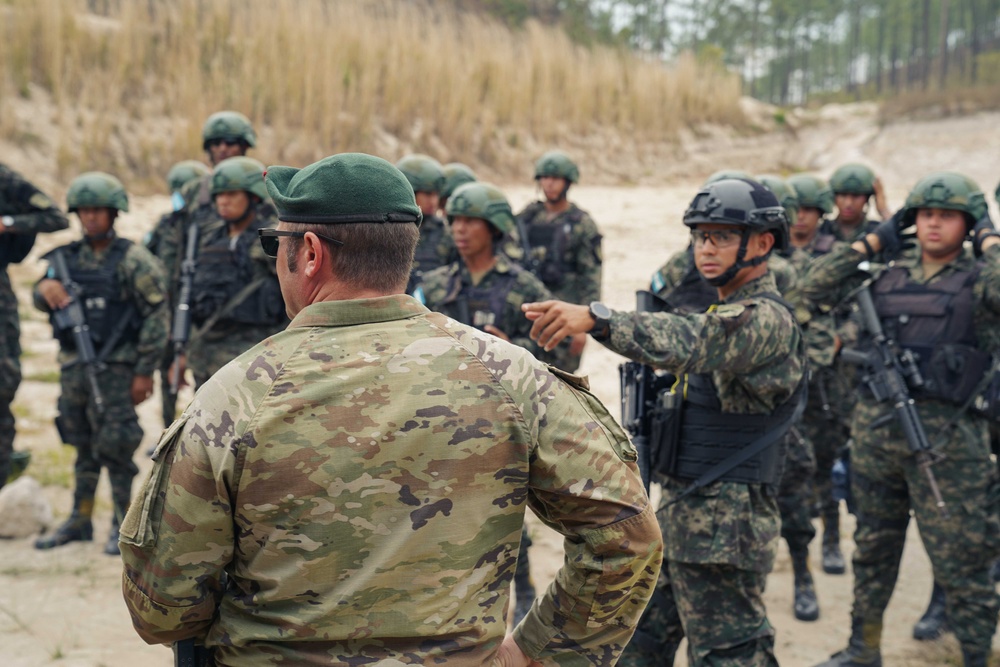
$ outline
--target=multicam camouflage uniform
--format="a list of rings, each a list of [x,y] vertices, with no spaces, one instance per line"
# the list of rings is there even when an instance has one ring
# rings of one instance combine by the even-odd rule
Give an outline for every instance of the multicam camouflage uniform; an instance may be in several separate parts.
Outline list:
[[[15,419],[10,408],[21,379],[18,304],[7,271],[8,264],[20,262],[30,250],[36,234],[58,231],[68,227],[68,220],[50,199],[16,172],[0,163],[0,214],[2,229],[0,233],[0,487],[4,486],[8,477],[15,433]]]
[[[893,408],[885,403],[876,403],[870,398],[858,401],[853,415],[852,492],[857,509],[858,524],[855,534],[853,632],[849,650],[834,657],[828,664],[876,664],[884,612],[896,582],[911,510],[919,524],[921,537],[933,565],[935,578],[946,591],[949,621],[965,652],[982,657],[989,652],[1000,606],[988,568],[1000,550],[1000,485],[995,464],[991,461],[987,421],[969,412],[960,413],[957,404],[915,394],[917,411],[934,448],[945,457],[932,467],[950,516],[939,513],[925,475],[917,465],[897,420],[888,415]],[[987,249],[972,289],[972,320],[978,349],[995,354],[1000,348],[1000,246]],[[835,304],[869,276],[857,267],[867,257],[846,245],[817,260],[802,287],[807,299]],[[968,249],[930,278],[925,276],[918,248],[896,258],[895,265],[913,285],[938,285],[959,273],[976,271],[978,264]]]
[[[675,648],[685,634],[689,642],[689,660],[692,665],[773,665],[773,629],[767,619],[761,595],[776,554],[780,523],[776,489],[766,486],[717,481],[679,503],[666,507],[670,499],[686,487],[688,483],[661,476],[665,501],[659,517],[666,550],[665,563],[651,608],[637,628],[663,645]],[[757,295],[778,294],[773,277],[768,274],[741,287],[724,302],[704,314],[688,315],[613,313],[608,348],[631,359],[677,373],[712,373],[724,412],[767,413],[790,397],[805,371],[804,361],[796,356],[800,336],[790,312],[782,306]],[[651,655],[633,642],[619,664],[631,666],[672,663],[673,656]]]
[[[521,349],[425,309],[410,297],[398,295],[363,300],[315,303],[298,314],[289,327],[234,360],[211,379],[159,443],[151,476],[122,530],[125,594],[137,631],[150,643],[206,635],[218,665],[409,663],[490,664],[505,633],[506,609],[525,509],[529,506],[549,525],[566,535],[567,560],[557,579],[513,633],[518,643],[531,658],[611,664],[626,644],[655,580],[661,545],[627,437],[579,378],[558,377]],[[226,571],[229,584],[223,591],[219,578]]]
[[[106,249],[95,252],[88,242],[78,241],[61,248],[69,265],[90,272],[112,272],[119,291],[118,301],[129,305],[131,322],[114,345],[104,354],[105,345],[95,344],[96,351],[103,354],[104,369],[96,376],[104,402],[104,413],[99,415],[84,365],[80,363],[75,349],[62,344],[58,359],[61,366],[58,426],[63,441],[77,448],[72,516],[55,535],[41,539],[35,544],[39,549],[63,545],[60,531],[66,528],[81,536],[73,539],[90,539],[90,521],[101,468],[107,468],[114,507],[112,538],[117,543],[117,527],[129,504],[132,480],[139,470],[131,458],[144,436],[132,401],[131,386],[135,376],[153,376],[168,337],[169,313],[166,307],[166,282],[161,263],[143,247],[117,237]],[[36,287],[34,305],[44,312],[52,312]],[[108,553],[116,552],[109,540]],[[115,268],[108,263],[120,257]]]

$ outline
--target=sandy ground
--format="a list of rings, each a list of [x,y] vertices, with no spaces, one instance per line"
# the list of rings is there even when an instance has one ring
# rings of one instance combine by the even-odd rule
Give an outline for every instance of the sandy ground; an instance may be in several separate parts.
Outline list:
[[[692,139],[687,148],[691,177],[673,177],[663,185],[620,187],[579,185],[571,197],[593,214],[605,236],[605,300],[612,308],[632,308],[635,290],[645,288],[653,271],[685,243],[686,231],[680,223],[681,215],[703,176],[716,169],[748,167],[753,171],[800,167],[827,175],[842,161],[860,159],[875,167],[887,185],[891,205],[901,204],[909,187],[923,174],[936,169],[964,170],[991,192],[998,177],[995,158],[1000,152],[1000,113],[929,123],[907,123],[879,128],[873,106],[855,105],[794,117],[796,132],[741,140]],[[45,552],[34,551],[30,539],[0,541],[0,665],[23,667],[53,664],[78,667],[172,664],[169,650],[147,646],[133,633],[120,593],[120,561],[101,553],[111,514],[106,481],[99,491],[96,541]],[[52,421],[58,388],[53,379],[55,347],[48,324],[30,308],[27,293],[42,267],[30,260],[10,272],[22,298],[25,379],[15,403],[19,433],[16,446],[34,451],[34,472],[47,481],[46,492],[60,521],[69,510],[72,452],[59,445]],[[847,642],[851,596],[851,576],[831,577],[820,572],[818,546],[815,542],[812,557],[822,614],[815,624],[795,622],[791,612],[791,570],[784,544],[766,594],[770,617],[777,629],[777,654],[783,666],[815,665]],[[959,664],[956,644],[951,637],[927,645],[911,640],[910,631],[930,595],[930,568],[915,528],[911,528],[898,586],[887,613],[883,650],[886,666]],[[582,372],[589,374],[596,392],[618,417],[618,356],[591,341],[585,354]],[[545,586],[563,560],[559,537],[535,522],[531,564],[537,586]],[[168,203],[165,196],[133,201],[133,212],[118,223],[122,235],[138,239]],[[150,464],[141,452],[154,442],[161,428],[157,396],[139,408],[147,436],[135,457],[145,472]],[[77,237],[73,230],[38,240],[33,259],[49,247]],[[531,187],[513,186],[507,189],[515,209],[534,197]],[[850,554],[852,519],[845,515],[844,550]],[[684,165],[675,165],[670,174],[684,174]]]

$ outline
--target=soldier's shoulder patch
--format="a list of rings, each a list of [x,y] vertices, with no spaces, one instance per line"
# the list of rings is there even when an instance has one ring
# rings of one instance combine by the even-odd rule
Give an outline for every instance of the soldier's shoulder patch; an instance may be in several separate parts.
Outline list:
[[[749,306],[749,304],[739,303],[733,303],[731,304],[721,304],[714,308],[713,312],[717,315],[723,317],[729,317],[733,318],[738,317],[744,313]]]
[[[163,301],[165,297],[161,284],[153,274],[148,272],[139,274],[135,279],[135,287],[144,300],[151,305],[157,305]]]
[[[29,204],[35,208],[43,210],[51,208],[55,206],[52,200],[44,194],[36,191],[29,199]]]

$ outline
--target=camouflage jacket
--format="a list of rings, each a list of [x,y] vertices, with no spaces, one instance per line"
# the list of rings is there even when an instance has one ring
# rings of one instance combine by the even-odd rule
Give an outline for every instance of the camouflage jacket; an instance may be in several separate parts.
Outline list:
[[[712,377],[723,412],[750,414],[769,413],[790,398],[806,372],[806,360],[800,351],[801,335],[790,310],[773,300],[757,296],[763,293],[778,295],[773,276],[769,273],[741,287],[722,304],[714,306],[702,314],[612,312],[609,339],[603,343],[614,351],[636,361],[678,374],[687,373],[708,373]],[[774,491],[763,485],[716,481],[675,504],[665,504],[687,486],[687,482],[663,477],[664,503],[661,516],[667,559],[673,562],[722,565],[764,574],[773,568],[780,528],[780,517]]]
[[[821,222],[820,229],[820,233],[831,234],[836,237],[837,241],[852,243],[862,237],[863,235],[873,231],[878,226],[879,222],[875,220],[866,219],[859,224],[850,234],[845,233],[845,229],[837,219],[825,219]]]
[[[463,323],[482,330],[486,324],[491,324],[508,336],[511,342],[536,354],[539,346],[528,337],[532,324],[521,311],[521,304],[542,301],[552,298],[549,292],[537,278],[502,255],[498,255],[496,265],[479,279],[478,284],[473,285],[472,277],[463,261],[459,260],[425,275],[421,287],[427,307]],[[483,312],[481,316],[491,321],[476,322],[479,312],[470,312],[469,296],[473,290],[483,306],[490,305],[484,302],[502,299],[502,313],[495,319],[495,313]]]
[[[586,304],[600,300],[602,279],[602,237],[595,223],[589,214],[571,203],[569,209],[550,218],[542,202],[536,201],[528,206],[517,215],[520,232],[527,233],[529,240],[539,233],[532,228],[547,228],[540,235],[552,237],[551,243],[546,245],[530,242],[532,258],[522,263],[536,274],[557,299],[577,304]]]
[[[168,339],[169,315],[166,297],[166,281],[161,263],[140,244],[131,243],[116,270],[122,300],[131,302],[140,321],[138,337],[135,341],[122,340],[105,356],[104,361],[111,363],[122,363],[131,365],[136,375],[151,376],[160,363]],[[84,268],[99,268],[109,255],[108,247],[96,254],[88,242],[75,245],[68,245],[61,248],[65,253],[76,247],[80,264]],[[60,350],[58,361],[63,367],[76,361],[76,351]],[[36,284],[33,294],[35,307],[44,312],[51,313],[50,309],[40,293]],[[50,270],[43,279],[53,277]]]
[[[509,593],[526,507],[565,536],[566,559],[554,582],[513,634],[528,656],[564,664],[612,664],[628,641],[657,579],[662,545],[628,438],[579,377],[555,375],[524,350],[428,310],[410,297],[400,295],[366,300],[315,303],[300,312],[287,329],[247,351],[213,376],[159,442],[150,475],[121,527],[124,595],[138,633],[151,644],[205,636],[218,665],[436,664],[490,665],[505,634]]]

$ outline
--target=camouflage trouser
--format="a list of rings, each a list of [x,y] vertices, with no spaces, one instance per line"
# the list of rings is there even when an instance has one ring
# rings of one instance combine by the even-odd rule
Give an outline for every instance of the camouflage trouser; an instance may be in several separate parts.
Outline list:
[[[778,665],[773,653],[774,630],[767,618],[762,596],[767,575],[772,567],[777,545],[778,511],[771,491],[758,485],[716,482],[671,507],[662,506],[658,516],[665,545],[665,561],[651,601],[640,621],[635,635],[617,664],[629,667],[671,666],[679,641],[686,636],[688,640],[688,659],[690,667],[769,667]],[[687,484],[661,478],[665,483],[664,502]]]
[[[131,398],[131,386],[134,375],[132,367],[125,364],[109,364],[98,375],[98,384],[101,390],[105,408],[103,414],[98,414],[83,365],[78,364],[63,370],[60,379],[61,393],[58,403],[59,413],[57,425],[64,442],[77,448],[74,502],[75,506],[84,500],[94,498],[101,468],[108,469],[116,511],[127,506],[132,480],[139,470],[131,458],[141,442],[143,434]]]
[[[995,464],[991,461],[987,425],[981,420],[966,416],[942,436],[938,431],[957,408],[937,403],[920,412],[927,434],[945,458],[932,467],[950,516],[943,516],[936,507],[926,475],[909,452],[904,437],[896,421],[874,432],[868,427],[879,414],[875,406],[859,405],[855,422],[851,483],[857,509],[856,550],[852,563],[855,577],[853,616],[861,621],[880,622],[897,579],[911,509],[918,523],[921,537],[932,564],[934,575],[946,593],[950,626],[964,648],[988,652],[997,625],[999,601],[988,571],[1000,548],[1000,491]]]
[[[0,277],[0,487],[4,486],[8,477],[15,433],[15,418],[10,408],[21,380],[19,330],[17,302],[10,290],[5,271]]]
[[[176,417],[176,406],[177,396],[171,393],[170,368],[174,359],[174,351],[172,345],[168,345],[165,350],[159,369],[160,377],[161,399],[161,414],[165,429],[173,422]]]
[[[786,541],[791,552],[807,550],[809,544],[815,535],[815,529],[812,524],[811,511],[816,463],[811,443],[800,434],[796,428],[789,435],[784,468],[779,489],[778,504],[781,515],[781,535]]]
[[[828,371],[820,370],[829,404],[829,411],[824,411],[821,399],[821,392],[817,390],[816,384],[819,379],[813,381],[810,386],[807,405],[799,428],[812,445],[816,463],[814,482],[814,495],[825,523],[839,521],[839,502],[833,498],[831,472],[839,451],[847,442],[850,436],[850,421],[854,399],[850,391],[845,388],[843,378],[837,378]]]
[[[247,326],[242,328],[233,330],[222,336],[217,335],[214,328],[210,336],[192,340],[187,352],[187,365],[191,370],[195,380],[196,389],[200,387],[213,375],[225,365],[269,336],[274,334],[281,327],[255,327]]]

